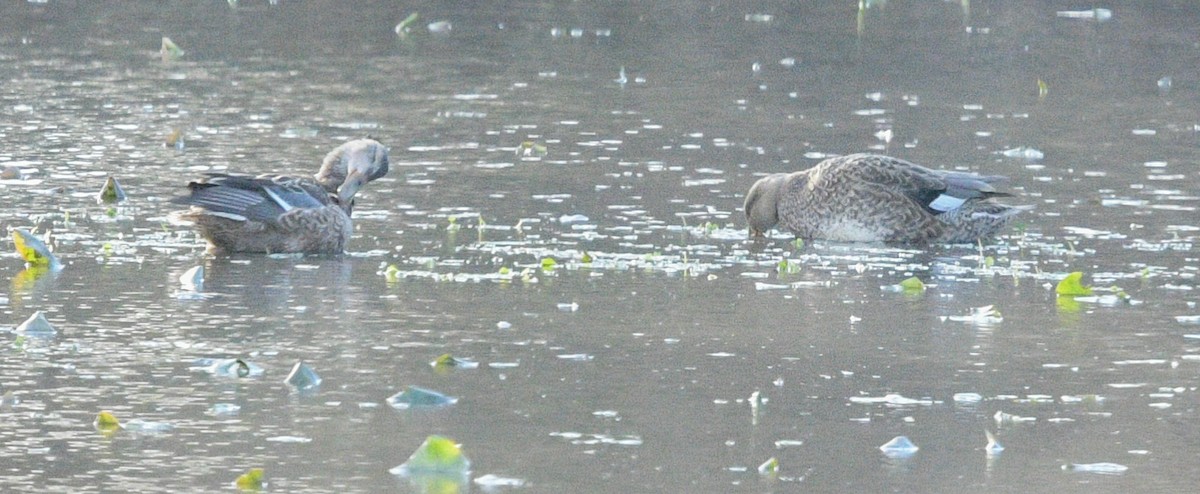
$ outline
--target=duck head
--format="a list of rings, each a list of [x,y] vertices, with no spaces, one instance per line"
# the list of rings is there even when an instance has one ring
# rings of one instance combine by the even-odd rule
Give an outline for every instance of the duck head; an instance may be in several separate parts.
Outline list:
[[[764,237],[766,233],[778,223],[778,206],[779,196],[789,175],[783,173],[779,173],[766,176],[755,183],[747,194],[744,205],[744,210],[749,226],[749,236],[754,237]]]
[[[366,138],[346,142],[328,153],[324,159],[321,168],[315,176],[315,180],[331,193],[336,193],[342,204],[350,204],[353,197],[365,184],[387,174],[389,167],[389,161],[387,148],[374,139]]]

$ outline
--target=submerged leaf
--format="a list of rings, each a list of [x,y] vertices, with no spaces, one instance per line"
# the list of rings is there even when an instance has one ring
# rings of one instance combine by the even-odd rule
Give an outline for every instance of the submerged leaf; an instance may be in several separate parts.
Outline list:
[[[1091,295],[1093,291],[1091,287],[1082,285],[1082,279],[1083,273],[1077,271],[1069,274],[1056,285],[1056,293],[1061,296],[1082,296]]]

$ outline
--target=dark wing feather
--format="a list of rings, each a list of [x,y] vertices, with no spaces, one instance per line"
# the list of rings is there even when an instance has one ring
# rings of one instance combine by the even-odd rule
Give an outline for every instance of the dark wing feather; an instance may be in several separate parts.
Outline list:
[[[210,212],[232,219],[244,218],[248,220],[264,222],[276,222],[282,214],[295,209],[321,208],[330,203],[329,197],[319,185],[307,183],[303,180],[285,177],[263,178],[217,174],[211,174],[201,182],[193,182],[189,184],[190,195],[171,200],[175,203],[197,206]]]

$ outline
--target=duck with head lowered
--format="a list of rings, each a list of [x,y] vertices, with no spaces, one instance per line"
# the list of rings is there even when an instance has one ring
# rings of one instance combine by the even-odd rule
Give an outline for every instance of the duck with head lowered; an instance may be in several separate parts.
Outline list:
[[[172,199],[173,203],[189,205],[190,209],[171,214],[172,222],[191,224],[208,243],[208,251],[215,254],[242,253],[283,253],[338,254],[343,252],[352,232],[351,213],[355,196],[364,185],[388,173],[389,161],[387,148],[374,139],[366,138],[346,142],[327,154],[318,172],[312,177],[264,176],[254,177],[224,174],[210,174],[203,179],[188,184],[189,195]]]
[[[992,237],[1008,225],[1015,215],[1031,208],[1027,206],[1011,206],[996,202],[991,198],[1011,196],[994,188],[1007,181],[1007,177],[931,169],[899,159],[876,154],[852,154],[828,159],[800,172],[772,174],[758,180],[746,195],[744,207],[751,237],[761,237],[777,225],[803,239],[921,245],[940,243],[968,243]]]

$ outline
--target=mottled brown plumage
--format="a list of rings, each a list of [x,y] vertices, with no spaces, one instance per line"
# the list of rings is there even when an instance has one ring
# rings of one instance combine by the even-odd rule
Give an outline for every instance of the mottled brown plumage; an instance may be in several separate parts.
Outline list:
[[[1014,215],[1028,208],[1009,206],[992,201],[992,197],[1010,195],[995,190],[994,185],[1006,181],[1005,177],[929,169],[900,159],[874,154],[855,154],[826,160],[805,171],[769,175],[756,182],[747,194],[744,207],[752,236],[761,236],[777,225],[801,238],[814,239],[912,244],[972,242],[992,236],[1005,227]]]
[[[271,253],[313,253],[334,254],[343,252],[352,232],[351,213],[354,195],[367,183],[387,174],[389,164],[386,147],[371,139],[360,139],[345,143],[327,154],[320,169],[313,178],[277,176],[255,178],[235,175],[211,174],[200,181],[189,183],[189,196],[177,198],[173,202],[192,206],[189,210],[174,213],[171,220],[194,225],[200,235],[209,242],[209,251],[218,254],[238,252]]]

